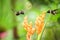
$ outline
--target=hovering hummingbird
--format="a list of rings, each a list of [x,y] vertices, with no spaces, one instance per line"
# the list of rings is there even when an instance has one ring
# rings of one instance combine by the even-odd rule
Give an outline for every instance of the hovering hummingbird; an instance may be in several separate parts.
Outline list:
[[[17,12],[16,13],[17,16],[21,14],[25,15],[24,14],[24,11],[22,10]]]
[[[52,10],[48,10],[47,13],[49,13],[55,15],[57,14],[57,10],[59,9],[56,9]]]

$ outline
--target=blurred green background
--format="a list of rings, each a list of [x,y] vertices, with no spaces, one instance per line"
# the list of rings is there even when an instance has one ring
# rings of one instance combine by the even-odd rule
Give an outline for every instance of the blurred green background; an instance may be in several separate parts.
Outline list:
[[[3,40],[14,40],[13,37],[13,29],[16,25],[17,27],[17,31],[19,38],[18,40],[26,40],[26,30],[24,30],[24,28],[22,24],[23,24],[24,18],[26,16],[28,16],[28,22],[32,21],[33,22],[33,26],[34,28],[34,24],[37,16],[38,16],[43,12],[41,11],[46,11],[51,10],[58,9],[58,10],[56,14],[57,15],[51,15],[53,14],[46,13],[45,21],[46,23],[45,28],[43,34],[41,38],[41,40],[60,40],[60,0],[0,0],[0,29],[1,31],[4,27],[6,31],[7,29],[7,35],[4,39],[3,37]],[[23,10],[24,11],[24,15],[21,14],[18,16],[15,15],[15,12]],[[36,33],[32,36],[32,40],[36,40],[37,38],[37,34]],[[2,28],[2,29],[1,30],[1,28]]]

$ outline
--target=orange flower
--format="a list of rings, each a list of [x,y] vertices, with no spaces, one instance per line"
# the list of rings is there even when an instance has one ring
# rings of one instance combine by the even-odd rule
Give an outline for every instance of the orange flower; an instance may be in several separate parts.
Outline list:
[[[36,28],[37,32],[37,34],[40,34],[44,27],[44,24],[45,12],[43,12],[42,15],[37,17],[35,23]]]
[[[28,28],[27,25],[28,27],[27,17],[27,15],[24,19],[24,21],[23,25],[25,30],[29,29]]]
[[[24,19],[24,24],[23,22],[24,27],[27,32],[27,36],[26,34],[27,40],[31,40],[31,37],[35,31],[35,28],[32,28],[32,23],[31,21],[29,25],[27,19],[27,18],[27,15]]]
[[[27,40],[31,40],[31,37],[35,31],[35,28],[32,28],[32,23],[31,21],[29,25],[28,22],[27,17],[28,16],[24,17],[24,21],[23,26],[24,24],[24,28],[27,32],[27,35],[26,36]],[[42,31],[44,27],[44,24],[45,12],[43,12],[42,15],[37,17],[35,22],[36,30],[37,30],[37,34],[40,34]]]

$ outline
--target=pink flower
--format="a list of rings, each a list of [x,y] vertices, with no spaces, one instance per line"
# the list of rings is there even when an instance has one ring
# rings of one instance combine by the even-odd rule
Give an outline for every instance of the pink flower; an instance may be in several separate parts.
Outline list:
[[[6,32],[2,32],[1,34],[0,32],[0,37],[1,39],[5,37],[7,33]]]

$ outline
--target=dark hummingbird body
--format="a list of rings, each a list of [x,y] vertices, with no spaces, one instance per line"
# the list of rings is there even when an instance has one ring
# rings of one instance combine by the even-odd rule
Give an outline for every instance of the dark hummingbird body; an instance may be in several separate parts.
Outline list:
[[[52,13],[50,14],[56,15],[58,9],[53,9],[55,10],[48,10],[47,13]]]
[[[17,16],[21,14],[25,15],[24,14],[24,11],[20,11],[16,12],[16,14]]]

